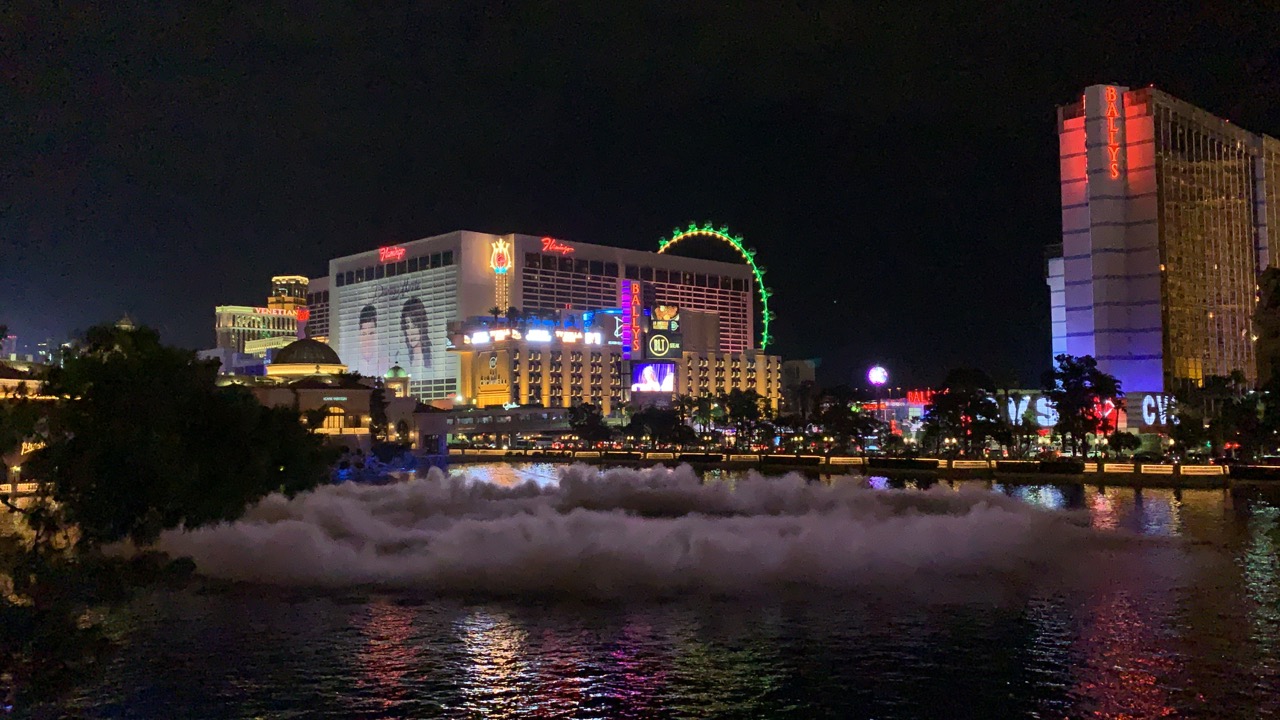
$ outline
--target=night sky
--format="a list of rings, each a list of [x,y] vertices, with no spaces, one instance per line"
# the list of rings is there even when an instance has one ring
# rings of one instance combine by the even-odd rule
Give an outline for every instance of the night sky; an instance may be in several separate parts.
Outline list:
[[[709,220],[743,235],[767,268],[778,317],[776,350],[788,357],[822,357],[824,382],[848,381],[878,360],[904,384],[936,382],[951,366],[978,365],[1001,377],[1034,383],[1049,356],[1048,298],[1043,279],[1043,247],[1060,237],[1055,109],[1094,83],[1154,85],[1256,132],[1280,135],[1280,11],[1249,2],[1082,3],[736,2],[422,3],[422,10],[355,10],[362,4],[312,1],[291,3],[103,3],[53,16],[52,3],[18,2],[0,10],[0,140],[0,320],[29,343],[130,314],[184,347],[212,347],[214,304],[262,304],[271,274],[322,274],[329,258],[457,229],[554,235],[565,240],[650,249],[675,226]]]

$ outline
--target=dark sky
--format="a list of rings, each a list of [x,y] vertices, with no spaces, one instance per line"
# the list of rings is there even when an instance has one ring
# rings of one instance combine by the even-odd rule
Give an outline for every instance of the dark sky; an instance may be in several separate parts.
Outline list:
[[[757,249],[776,294],[778,350],[788,357],[822,356],[827,382],[846,380],[876,359],[907,383],[936,382],[948,367],[969,364],[1032,382],[1047,363],[1050,345],[1041,249],[1060,235],[1054,109],[1092,83],[1153,84],[1255,131],[1280,136],[1280,15],[1276,3],[882,2],[675,2],[421,3],[418,9],[356,10],[364,4],[313,1],[290,3],[57,3],[17,2],[1,10],[0,319],[27,341],[62,335],[128,311],[178,345],[210,347],[214,304],[261,304],[272,273],[320,274],[328,258],[455,229],[556,235],[564,239],[649,249],[674,226],[710,220],[743,235]]]

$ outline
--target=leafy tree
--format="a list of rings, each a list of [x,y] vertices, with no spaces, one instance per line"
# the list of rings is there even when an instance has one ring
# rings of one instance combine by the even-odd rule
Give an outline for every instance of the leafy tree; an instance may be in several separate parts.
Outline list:
[[[895,456],[901,456],[906,454],[907,446],[901,435],[891,434],[886,436],[881,444],[881,448],[885,454]]]
[[[763,407],[766,403],[765,399],[754,390],[744,390],[735,387],[720,399],[725,409],[726,418],[735,428],[739,437],[753,438],[758,425],[763,416]]]
[[[1087,435],[1106,435],[1115,428],[1110,418],[1123,409],[1123,392],[1119,379],[1098,369],[1096,360],[1090,356],[1073,356],[1062,354],[1055,358],[1058,367],[1045,373],[1042,379],[1043,390],[1058,415],[1057,430],[1070,452],[1075,455],[1084,447]],[[1116,412],[1109,416],[1104,413],[1103,407],[1108,401],[1113,405]]]
[[[1142,445],[1142,441],[1137,435],[1127,432],[1115,431],[1107,437],[1108,443],[1108,448],[1116,452],[1118,457],[1123,457],[1125,452],[1131,452],[1136,450]]]
[[[0,574],[11,584],[0,596],[0,694],[22,705],[50,699],[81,681],[107,657],[112,647],[98,626],[85,621],[87,610],[127,598],[133,588],[189,576],[192,564],[143,553],[128,561],[95,552],[101,544],[128,538],[144,546],[165,529],[235,519],[249,503],[272,491],[295,492],[326,479],[327,459],[320,440],[301,427],[295,408],[265,408],[243,388],[215,386],[217,364],[197,361],[193,353],[162,346],[153,330],[106,327],[92,328],[62,366],[49,369],[44,391],[62,399],[41,405],[41,431],[49,444],[28,462],[43,488],[29,504],[20,506],[0,497],[11,512],[20,514],[26,533],[0,539]],[[5,406],[0,445],[10,449],[36,426]]]
[[[680,422],[686,423],[689,422],[695,411],[697,406],[697,399],[690,395],[686,394],[675,395],[672,407],[676,410]]]
[[[1189,444],[1178,443],[1178,450],[1207,449],[1215,456],[1221,456],[1229,447],[1243,457],[1255,456],[1274,444],[1273,437],[1278,426],[1276,413],[1267,409],[1276,403],[1274,393],[1259,393],[1251,391],[1243,372],[1237,370],[1226,376],[1205,376],[1202,387],[1187,383],[1176,392],[1179,425],[1187,425],[1180,434],[1170,434],[1176,440],[1185,439],[1193,441]],[[1203,428],[1202,436],[1191,437]]]
[[[304,425],[310,432],[317,432],[324,424],[330,413],[329,405],[325,405],[318,408],[306,410],[301,413]]]
[[[633,413],[624,431],[627,436],[635,438],[649,437],[655,442],[685,445],[696,442],[697,437],[692,428],[680,421],[676,409],[648,406]]]
[[[370,397],[370,433],[374,441],[386,442],[389,428],[389,420],[387,415],[388,401],[384,384],[379,380]]]
[[[834,437],[839,449],[847,452],[855,449],[864,450],[868,439],[879,438],[885,430],[885,423],[874,417],[871,413],[855,410],[849,404],[830,404],[823,409],[818,419],[825,432]]]
[[[1264,385],[1272,384],[1280,375],[1280,268],[1272,266],[1265,269],[1258,277],[1258,301],[1255,305],[1253,321],[1253,332],[1257,337],[1255,348],[1257,359],[1259,384]]]
[[[692,419],[702,432],[706,433],[715,422],[724,419],[724,410],[716,397],[704,394],[696,399],[692,414]]]
[[[600,408],[587,402],[569,407],[567,414],[570,427],[581,439],[589,443],[595,443],[610,440],[614,431],[606,425]]]
[[[962,451],[968,455],[977,454],[989,439],[995,438],[1006,443],[1013,440],[994,390],[994,384],[984,372],[975,369],[961,368],[949,372],[940,389],[931,398],[924,411],[924,425],[935,429],[932,435],[936,437],[954,437]]]
[[[162,530],[182,526],[190,527],[237,518],[246,505],[273,491],[293,493],[308,489],[327,478],[327,458],[319,438],[305,431],[294,408],[264,408],[249,391],[237,386],[217,387],[216,364],[197,360],[193,352],[162,346],[155,331],[104,326],[89,329],[81,345],[62,366],[49,369],[44,392],[61,398],[49,413],[48,446],[33,457],[35,475],[51,482],[52,522],[77,529],[83,547],[129,538],[142,546],[153,541]]]
[[[811,380],[804,380],[787,388],[787,393],[789,397],[791,408],[802,420],[807,421],[814,415],[819,393],[815,382]]]

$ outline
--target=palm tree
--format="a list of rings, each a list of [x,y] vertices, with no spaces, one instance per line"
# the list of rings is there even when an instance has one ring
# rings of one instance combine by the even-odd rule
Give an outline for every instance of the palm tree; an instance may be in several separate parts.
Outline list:
[[[514,326],[521,317],[521,313],[520,309],[510,305],[505,312],[505,318],[509,326]]]
[[[687,394],[676,395],[673,406],[677,412],[680,422],[684,423],[688,421],[692,415],[696,407],[697,402],[695,398]]]
[[[488,311],[492,317],[493,323],[496,326],[503,312],[503,310],[498,306],[496,305],[492,307]]]
[[[693,419],[701,428],[701,432],[706,432],[714,421],[723,417],[723,414],[721,406],[717,399],[710,395],[702,395],[696,399],[692,414]]]

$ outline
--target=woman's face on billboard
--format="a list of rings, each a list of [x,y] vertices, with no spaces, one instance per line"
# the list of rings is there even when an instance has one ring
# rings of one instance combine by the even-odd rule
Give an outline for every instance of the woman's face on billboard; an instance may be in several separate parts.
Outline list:
[[[407,345],[411,348],[416,349],[420,348],[427,331],[425,319],[416,315],[406,315],[402,320],[402,329]]]

